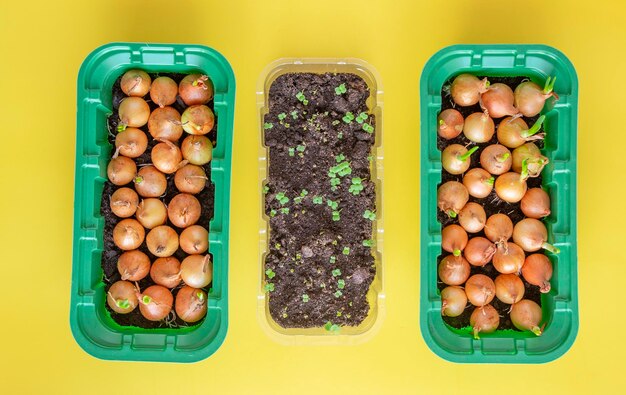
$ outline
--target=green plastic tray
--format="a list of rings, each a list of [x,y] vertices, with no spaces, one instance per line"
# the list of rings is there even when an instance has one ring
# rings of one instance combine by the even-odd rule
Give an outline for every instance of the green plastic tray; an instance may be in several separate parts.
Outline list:
[[[439,50],[425,65],[420,81],[421,121],[421,297],[420,327],[425,341],[434,353],[449,361],[471,363],[542,363],[554,360],[564,354],[574,342],[578,328],[576,186],[578,81],[574,67],[562,53],[550,47],[541,45],[456,45]],[[480,340],[474,340],[469,331],[453,328],[444,323],[440,313],[441,301],[437,286],[437,258],[441,253],[441,225],[437,220],[437,187],[441,180],[440,152],[437,148],[436,117],[441,108],[441,91],[443,84],[450,78],[463,72],[488,76],[527,76],[542,86],[548,76],[557,76],[555,90],[561,98],[555,105],[544,108],[546,119],[544,125],[547,135],[543,152],[551,161],[543,173],[543,187],[547,189],[552,201],[552,213],[546,220],[548,231],[561,251],[557,256],[550,255],[554,268],[551,292],[542,295],[543,320],[546,324],[544,334],[539,338],[529,332],[503,331],[482,335]]]
[[[207,47],[194,45],[111,43],[98,48],[87,57],[80,68],[77,85],[77,126],[74,216],[73,260],[70,321],[71,330],[78,344],[88,353],[98,358],[110,360],[193,362],[207,358],[219,348],[226,336],[228,323],[228,264],[230,188],[235,88],[234,74],[228,62],[222,55]],[[204,73],[210,77],[215,87],[214,110],[218,120],[217,143],[211,164],[211,180],[215,186],[214,216],[210,223],[209,235],[210,251],[214,260],[214,275],[206,319],[199,325],[178,329],[146,329],[120,325],[113,321],[105,306],[105,287],[101,266],[104,220],[100,214],[101,195],[106,177],[106,168],[111,156],[111,146],[107,140],[107,117],[112,111],[112,85],[118,77],[130,68],[139,68],[149,72]]]

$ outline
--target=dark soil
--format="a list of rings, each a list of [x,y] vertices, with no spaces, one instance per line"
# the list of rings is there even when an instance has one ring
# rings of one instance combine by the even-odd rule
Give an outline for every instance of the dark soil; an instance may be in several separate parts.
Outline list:
[[[101,262],[107,291],[112,284],[122,279],[117,269],[117,261],[122,252],[114,243],[112,237],[112,232],[115,226],[120,220],[111,210],[109,205],[110,197],[115,190],[124,186],[116,186],[107,180],[104,185],[101,203],[101,215],[105,218],[104,235],[104,247]],[[126,326],[135,326],[145,328],[174,327],[191,325],[178,318],[167,322],[163,321],[153,322],[145,319],[141,314],[138,307],[129,314],[120,314],[112,311],[106,303],[107,310],[118,324]],[[205,189],[196,195],[202,206],[201,216],[197,223],[208,230],[210,221],[213,217],[214,203],[214,183],[207,183]],[[112,93],[113,114],[108,117],[108,141],[114,148],[115,142],[116,130],[119,118],[117,112],[120,102],[125,96],[120,87],[121,75],[113,86]],[[149,135],[147,125],[141,128],[147,134],[149,142],[148,147],[143,155],[135,159],[138,167],[151,163],[150,154],[152,149],[158,143]],[[179,193],[174,183],[174,174],[166,175],[168,183],[166,193],[160,199],[167,205],[172,198]],[[150,75],[152,79],[161,76],[168,76],[178,83],[186,74],[160,73]],[[149,275],[138,283],[142,290],[154,284]],[[179,97],[177,102],[172,106],[182,114],[186,106]],[[217,116],[215,126],[207,136],[216,146]],[[151,254],[144,241],[139,250],[147,254],[152,262],[157,258]],[[181,262],[187,255],[180,247],[174,255]],[[203,166],[208,178],[211,178],[211,162]],[[153,111],[157,106],[150,101],[149,94],[144,97]],[[180,235],[182,229],[174,226],[168,219],[166,224],[172,227]],[[172,290],[175,299],[180,286]],[[207,104],[213,111],[213,101]],[[134,189],[132,182],[125,186]],[[204,289],[208,293],[210,286]],[[202,320],[192,325],[201,324]],[[188,135],[184,133],[181,140]]]
[[[275,273],[274,278],[265,277],[267,284],[273,284],[273,291],[269,291],[269,308],[272,318],[281,326],[287,328],[322,327],[328,322],[341,326],[356,326],[366,318],[370,307],[366,297],[376,271],[371,248],[363,245],[363,241],[372,238],[372,222],[362,216],[366,209],[374,211],[376,207],[375,185],[370,172],[371,151],[375,138],[374,134],[366,133],[356,119],[349,124],[341,120],[348,111],[356,115],[368,111],[365,103],[370,94],[367,84],[358,76],[351,74],[330,74],[295,73],[279,76],[272,85],[269,94],[269,112],[265,117],[264,143],[269,149],[269,171],[265,200],[265,211],[270,219],[269,251],[265,259],[265,269]],[[353,173],[340,178],[341,184],[332,192],[328,173],[330,168],[337,165],[336,157],[342,153],[350,164]],[[357,196],[348,191],[353,177],[361,177],[364,188]],[[339,203],[340,221],[333,221],[328,199]],[[343,83],[348,91],[338,96],[334,89]],[[282,205],[276,195],[283,192],[290,201]],[[302,91],[309,103],[305,106],[296,96]],[[314,204],[313,197],[323,197],[323,204]],[[373,126],[375,121],[372,114],[365,122]],[[340,269],[341,274],[334,277],[332,271]],[[309,192],[298,202],[303,190]],[[349,247],[349,255],[343,253],[344,247]],[[289,213],[282,213],[282,208],[289,208]],[[339,280],[343,280],[345,287],[341,289]],[[281,122],[279,116],[287,115]]]
[[[525,218],[518,203],[512,204],[499,199],[494,189],[488,197],[480,199],[470,196],[469,201],[481,204],[485,210],[487,217],[497,213],[502,213],[508,215],[514,224]],[[480,154],[486,146],[497,143],[496,133],[488,143],[477,144],[470,141],[461,133],[456,139],[446,140],[438,136],[437,141],[437,146],[442,152],[449,144],[476,145],[481,148],[471,156],[471,168],[480,167]],[[473,113],[482,111],[479,104],[468,107],[460,107],[455,105],[449,94],[442,90],[442,111],[449,108],[455,108],[462,114],[464,118]],[[491,304],[500,314],[500,324],[498,329],[516,329],[510,320],[508,312],[510,305],[504,304],[495,297]],[[444,321],[453,327],[460,328],[469,326],[470,317],[474,307],[469,303],[463,314],[457,317],[443,317]],[[504,83],[513,89],[528,77],[488,77],[491,83]],[[541,294],[538,287],[528,284],[521,276],[526,288],[524,298],[532,300],[541,305]],[[493,265],[489,264],[482,268],[472,266],[471,275],[478,274],[484,274],[495,280],[498,274]],[[437,210],[437,219],[442,224],[442,228],[453,223],[458,223],[458,218],[450,218],[440,210]],[[462,182],[462,175],[453,175],[442,169],[442,183],[452,180]],[[542,176],[527,179],[528,188],[541,187],[542,183]],[[522,118],[531,127],[540,116]],[[442,249],[442,255],[438,256],[437,264],[449,253]],[[483,231],[473,234],[469,234],[470,238],[477,236],[485,237]],[[539,148],[543,148],[543,140],[533,141]],[[438,287],[440,291],[447,286],[443,283],[438,281]],[[497,128],[503,118],[493,120]],[[482,80],[485,76],[479,76]],[[451,84],[451,80],[445,85]]]

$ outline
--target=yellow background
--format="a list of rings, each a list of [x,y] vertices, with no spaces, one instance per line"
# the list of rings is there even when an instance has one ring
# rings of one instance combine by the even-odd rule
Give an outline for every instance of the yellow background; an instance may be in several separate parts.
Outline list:
[[[260,394],[264,393],[427,394],[502,392],[579,394],[626,391],[624,290],[626,275],[626,234],[624,230],[625,156],[624,100],[626,60],[626,7],[623,1],[363,1],[160,1],[2,1],[0,7],[0,296],[0,393],[96,394],[121,392],[133,394],[169,393]],[[451,364],[440,359],[425,347],[418,328],[419,232],[419,77],[424,63],[435,51],[452,43],[545,43],[561,49],[576,66],[580,82],[579,143],[579,272],[580,330],[574,347],[556,362],[536,366],[484,366]],[[232,198],[230,293],[230,327],[226,341],[213,357],[193,365],[105,362],[90,357],[77,346],[69,331],[76,83],[78,69],[85,56],[98,45],[113,41],[199,43],[214,47],[229,59],[237,77],[237,93]],[[379,334],[364,345],[344,347],[287,347],[276,344],[260,330],[256,314],[258,217],[256,83],[261,69],[273,59],[284,57],[359,57],[373,64],[380,72],[384,87],[386,258],[385,277],[387,316]]]

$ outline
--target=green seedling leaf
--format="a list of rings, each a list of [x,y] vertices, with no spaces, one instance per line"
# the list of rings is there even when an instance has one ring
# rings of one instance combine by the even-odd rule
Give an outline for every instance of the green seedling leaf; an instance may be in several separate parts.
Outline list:
[[[303,294],[302,296],[302,300],[305,304],[306,303],[309,301],[309,297],[308,294]]]
[[[272,292],[276,289],[275,288],[273,283],[266,283],[264,286],[264,291],[267,292]]]
[[[342,274],[340,269],[339,268],[332,270],[332,272],[331,273],[333,277],[337,277],[341,275]]]
[[[343,254],[345,255],[349,255],[350,253],[350,248],[348,247],[344,247],[342,251]]]
[[[265,272],[266,276],[270,279],[273,279],[275,276],[275,271],[274,273],[272,269],[267,269]]]
[[[337,285],[339,289],[344,289],[345,287],[345,281],[343,279],[339,279],[337,282]]]
[[[273,128],[273,124],[271,123],[266,122],[265,124],[264,122],[264,129],[267,129],[265,130]]]

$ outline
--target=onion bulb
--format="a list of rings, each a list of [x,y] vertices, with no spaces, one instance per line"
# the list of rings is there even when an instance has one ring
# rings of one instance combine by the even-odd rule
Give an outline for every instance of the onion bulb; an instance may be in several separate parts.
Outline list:
[[[550,97],[555,97],[558,101],[558,95],[553,90],[556,78],[548,77],[543,89],[533,82],[529,81],[523,82],[517,86],[514,92],[514,101],[515,105],[522,114],[527,117],[533,117],[540,113],[544,106],[546,100]]]
[[[146,238],[146,243],[149,250],[152,254],[158,257],[169,257],[175,253],[179,246],[178,235],[172,228],[166,225],[162,225],[154,228],[149,232]]]
[[[147,229],[152,229],[157,226],[165,224],[167,220],[167,209],[164,203],[158,199],[154,198],[147,198],[142,200],[137,209],[136,216],[137,220]]]
[[[148,139],[145,133],[140,129],[129,127],[118,133],[115,139],[115,145],[117,150],[118,148],[120,154],[130,158],[136,158],[142,155],[147,148],[148,143]]]
[[[207,295],[203,290],[187,286],[183,286],[176,295],[175,311],[179,318],[188,323],[194,323],[205,317],[207,310]]]
[[[211,109],[204,105],[194,105],[187,108],[183,113],[181,117],[183,128],[186,132],[192,135],[203,135],[208,133],[213,129],[215,118]]]
[[[159,321],[164,319],[171,313],[173,302],[173,297],[170,291],[165,287],[158,285],[152,285],[144,290],[140,295],[139,300],[139,306],[141,314],[149,321]]]
[[[496,193],[500,199],[509,203],[518,203],[523,197],[527,190],[527,184],[524,178],[518,173],[510,172],[501,175],[497,177],[494,186]]]
[[[484,229],[486,237],[494,243],[499,244],[505,243],[509,240],[513,233],[513,224],[511,220],[508,216],[504,214],[499,213],[491,215],[487,220]]]
[[[484,198],[488,196],[491,192],[493,188],[494,182],[494,178],[486,170],[479,168],[472,168],[464,175],[463,180],[463,184],[467,189],[469,194],[474,197],[479,198]]]
[[[510,313],[510,317],[513,324],[517,329],[524,331],[529,330],[539,337],[542,333],[542,327],[539,327],[542,317],[542,311],[540,306],[532,300],[524,299],[512,305]]]
[[[181,281],[180,272],[180,261],[176,258],[171,256],[167,257],[157,258],[153,263],[150,270],[150,277],[156,284],[164,286],[171,289],[179,285]]]
[[[211,141],[205,136],[190,135],[184,139],[181,145],[181,151],[184,159],[188,160],[190,164],[199,165],[203,165],[211,161],[213,146]]]
[[[442,282],[448,285],[461,285],[466,281],[470,274],[470,266],[466,259],[461,256],[448,255],[441,260],[438,267],[438,274]]]
[[[501,274],[496,277],[495,281],[496,297],[505,304],[513,304],[519,302],[523,298],[525,291],[525,287],[523,281],[515,274]]]
[[[165,175],[153,166],[143,166],[138,172],[134,180],[135,188],[138,194],[143,197],[150,198],[158,197],[164,194],[167,187],[167,181]]]
[[[521,201],[520,207],[525,216],[537,219],[545,217],[551,213],[550,208],[550,198],[546,191],[540,188],[531,188],[525,194]]]
[[[118,113],[120,120],[117,129],[118,131],[122,131],[127,127],[132,127],[139,128],[145,125],[148,121],[150,114],[150,110],[149,106],[145,100],[139,97],[127,97],[122,100],[119,106]]]
[[[452,109],[446,109],[439,114],[437,118],[438,126],[438,135],[447,140],[455,138],[462,132],[464,124],[464,119],[462,115],[458,110]]]
[[[515,243],[510,242],[505,245],[498,245],[495,253],[492,259],[493,266],[499,273],[506,274],[519,274],[524,263],[525,259],[524,251]]]
[[[135,214],[138,206],[139,200],[137,193],[133,190],[129,188],[124,187],[116,190],[111,196],[110,203],[110,207],[112,211],[117,217],[124,218],[130,217]]]
[[[188,164],[177,170],[174,179],[177,189],[181,192],[192,194],[196,194],[200,192],[205,188],[208,178],[203,168],[195,165]]]
[[[468,170],[471,164],[470,157],[479,147],[476,146],[469,150],[467,150],[464,146],[457,144],[450,144],[442,151],[442,166],[448,173],[456,175],[461,174]]]
[[[118,156],[113,158],[112,158],[107,167],[107,174],[108,178],[113,184],[118,186],[125,185],[131,182],[134,178],[137,172],[137,168],[135,162],[131,159],[124,156]]]
[[[200,217],[201,211],[201,206],[197,198],[192,195],[184,193],[181,193],[173,197],[169,204],[167,210],[169,219],[175,227],[185,228],[196,223]]]
[[[500,318],[497,310],[490,305],[486,305],[484,306],[475,308],[475,309],[470,317],[470,324],[473,329],[473,335],[475,339],[479,340],[479,333],[491,333],[495,331],[498,327],[500,322]]]
[[[547,230],[543,222],[533,218],[525,218],[516,224],[513,231],[513,239],[524,251],[531,252],[537,251],[543,248],[555,254],[559,253],[559,249],[551,244],[547,243]]]
[[[519,112],[514,106],[514,95],[512,89],[505,84],[500,83],[496,83],[491,85],[487,91],[482,94],[480,100],[482,108],[488,112],[491,117],[496,118],[501,118],[505,116],[511,116],[519,114]]]
[[[482,93],[486,92],[490,86],[490,84],[487,78],[479,79],[475,76],[470,74],[460,74],[455,78],[450,87],[450,93],[454,102],[458,105],[463,106],[470,106],[479,102]]]
[[[213,97],[214,91],[212,82],[207,75],[195,74],[190,74],[183,78],[179,86],[179,93],[181,98],[188,106],[208,103]]]
[[[145,236],[145,231],[142,225],[137,220],[128,218],[117,223],[112,232],[113,240],[116,246],[122,250],[133,250],[138,248],[143,243]]]
[[[480,163],[483,168],[484,169],[491,174],[496,175],[500,175],[509,171],[512,165],[512,160],[511,153],[505,146],[498,144],[492,144],[483,149],[480,156]]]
[[[466,231],[460,226],[455,224],[451,224],[443,228],[441,233],[442,241],[442,248],[443,250],[451,253],[455,256],[460,256],[468,241],[468,237]]]
[[[512,164],[513,171],[520,173],[523,178],[539,176],[544,167],[549,163],[549,159],[542,155],[538,147],[533,143],[527,143],[515,149],[512,154],[513,159]]]
[[[498,126],[497,131],[497,138],[500,144],[513,149],[519,147],[528,141],[544,139],[545,135],[544,133],[537,134],[541,127],[545,119],[545,116],[541,116],[533,126],[529,128],[527,124],[523,119],[519,118],[508,117],[502,120]]]
[[[145,72],[141,70],[133,69],[125,72],[121,79],[120,83],[120,87],[123,92],[128,96],[141,97],[145,96],[150,90],[151,86],[151,79],[149,75]]]
[[[459,219],[459,223],[463,228],[463,229],[469,233],[475,233],[479,232],[484,228],[486,221],[486,214],[483,207],[479,204],[472,202],[468,202],[462,210],[458,214]]]
[[[150,270],[150,259],[146,254],[138,250],[125,251],[117,260],[117,269],[121,276],[122,280],[135,281],[139,281],[146,277]]]
[[[465,291],[469,302],[475,306],[481,307],[491,302],[496,295],[495,285],[492,279],[485,275],[481,274],[476,274],[469,277],[465,285]]]
[[[469,198],[469,194],[466,187],[462,184],[456,181],[448,181],[440,186],[438,189],[437,197],[439,209],[445,212],[450,217],[455,218],[460,210],[465,206]]]
[[[213,276],[213,265],[210,258],[210,255],[190,255],[185,258],[181,264],[181,276],[186,285],[196,288],[202,288],[207,286],[211,283]]]
[[[183,251],[189,254],[201,254],[207,251],[209,246],[208,237],[209,235],[207,230],[203,227],[199,225],[193,225],[184,229],[180,236],[180,246]]]
[[[441,291],[441,297],[442,301],[441,308],[441,315],[451,317],[456,317],[462,314],[467,304],[467,297],[465,292],[462,287],[456,286],[448,286]]]
[[[469,240],[467,245],[464,250],[464,258],[472,265],[482,267],[488,264],[492,259],[496,251],[496,245],[483,237],[474,237]]]
[[[151,114],[148,121],[148,125],[149,131],[153,138],[160,141],[167,140],[175,143],[182,136],[183,132],[180,113],[172,107],[167,106],[165,107],[155,109]]]
[[[522,275],[527,282],[533,285],[539,286],[542,293],[546,293],[550,291],[551,287],[550,280],[553,273],[553,268],[551,263],[547,256],[539,253],[532,254],[526,258],[524,265],[522,268]]]
[[[151,158],[155,167],[162,172],[167,174],[171,174],[187,163],[182,161],[182,155],[180,149],[174,144],[168,140],[161,140],[163,141],[153,147],[151,153]]]
[[[495,126],[491,117],[485,112],[477,112],[469,115],[464,121],[463,132],[466,138],[471,141],[477,143],[486,143],[493,137],[495,130]]]
[[[150,91],[150,96],[151,100],[161,108],[171,105],[175,103],[178,92],[178,86],[176,82],[172,79],[166,76],[162,76],[155,79],[152,83]]]
[[[112,284],[107,293],[107,302],[110,308],[117,313],[122,314],[127,314],[134,310],[138,304],[137,290],[131,282],[127,281],[118,281]]]

